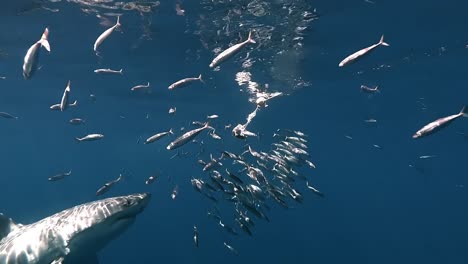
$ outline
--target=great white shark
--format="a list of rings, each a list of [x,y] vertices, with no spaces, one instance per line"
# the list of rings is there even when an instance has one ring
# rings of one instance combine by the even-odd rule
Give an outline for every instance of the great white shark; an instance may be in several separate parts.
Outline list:
[[[151,196],[148,192],[99,200],[80,205],[67,209],[28,225],[17,224],[11,219],[0,213],[0,264],[98,264],[97,252],[128,228],[135,220],[136,216],[143,211],[148,204]]]

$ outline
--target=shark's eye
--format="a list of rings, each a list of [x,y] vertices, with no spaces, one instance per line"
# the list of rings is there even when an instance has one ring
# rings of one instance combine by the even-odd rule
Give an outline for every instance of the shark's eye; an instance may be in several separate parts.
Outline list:
[[[127,207],[131,206],[131,201],[127,199],[125,200],[124,201],[123,205]]]

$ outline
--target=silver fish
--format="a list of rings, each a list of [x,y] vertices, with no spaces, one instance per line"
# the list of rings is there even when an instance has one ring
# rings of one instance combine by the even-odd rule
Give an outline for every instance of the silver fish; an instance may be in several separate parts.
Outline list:
[[[100,187],[96,193],[97,196],[101,195],[109,191],[111,187],[122,180],[123,178],[122,174],[120,174],[118,178],[112,181],[105,183],[101,188]]]
[[[168,89],[171,90],[179,87],[183,87],[186,86],[195,81],[199,81],[204,82],[202,78],[202,77],[201,73],[198,77],[185,78],[174,83],[169,86]]]
[[[375,86],[374,88],[371,88],[367,86],[363,85],[362,84],[360,88],[362,92],[369,93],[373,93],[380,92],[379,86]]]
[[[144,144],[149,144],[156,141],[165,136],[169,134],[173,135],[173,132],[172,127],[169,131],[165,132],[158,133],[150,137],[145,140]]]
[[[191,181],[192,186],[193,186],[196,191],[201,192],[203,187],[204,183],[201,179],[192,178]]]
[[[224,246],[230,250],[232,252],[237,255],[238,253],[238,251],[233,247],[225,242],[224,241]]]
[[[60,106],[60,110],[63,111],[68,107],[68,97],[71,90],[70,84],[71,86],[71,81],[69,80],[67,85],[64,91],[61,101]]]
[[[72,171],[71,169],[69,172],[62,173],[52,176],[48,178],[48,181],[57,181],[62,179],[66,177],[71,175]]]
[[[121,26],[120,21],[120,15],[119,17],[118,15],[116,24],[103,32],[96,40],[94,44],[94,51],[98,54],[97,48],[101,45],[104,40],[109,37],[116,28]]]
[[[80,142],[83,141],[90,141],[99,140],[105,137],[103,136],[105,135],[99,134],[89,134],[81,138],[76,137],[76,140]]]
[[[247,224],[243,219],[244,218],[236,218],[235,220],[239,225],[240,228],[250,236],[252,236],[253,235],[250,229]]]
[[[339,63],[339,67],[342,67],[352,62],[353,62],[359,58],[375,49],[377,47],[381,45],[386,46],[390,46],[388,43],[384,42],[384,35],[382,35],[380,41],[377,43],[370,46],[366,48],[364,48],[350,55],[344,59]]]
[[[146,185],[152,184],[156,179],[156,177],[154,176],[150,176],[145,182]]]
[[[438,156],[434,155],[423,155],[418,157],[420,158],[418,159],[428,159],[433,158]]]
[[[176,185],[173,190],[171,194],[171,198],[174,200],[175,200],[178,194],[179,189],[178,185]]]
[[[176,3],[176,8],[175,6],[176,14],[180,16],[184,16],[185,14],[185,10],[183,9],[182,8],[180,3]]]
[[[130,90],[133,91],[137,90],[146,89],[150,87],[150,82],[148,82],[147,85],[137,85],[131,88]]]
[[[6,112],[0,112],[0,117],[10,119],[18,119],[18,117],[12,115]]]
[[[252,31],[250,31],[247,40],[244,41],[240,43],[236,44],[225,50],[215,57],[208,67],[213,68],[217,66],[240,51],[240,49],[244,46],[249,43],[255,44],[256,43],[254,39],[252,37]]]
[[[456,119],[460,117],[468,117],[468,113],[465,105],[458,114],[451,115],[446,117],[440,118],[426,125],[415,133],[412,137],[414,139],[429,135],[434,133],[443,128],[447,126]]]
[[[118,74],[123,75],[123,69],[118,70],[114,70],[107,68],[109,69],[98,69],[94,70],[94,72],[100,74],[100,73],[113,74]]]
[[[203,169],[203,171],[209,171],[215,168],[215,167],[222,166],[222,164],[219,160],[222,158],[218,159],[215,159],[210,153],[210,161],[206,163]],[[223,156],[224,155],[220,156],[223,157]]]
[[[70,119],[69,122],[71,124],[76,125],[85,124],[85,120],[80,118],[72,118],[74,119]]]
[[[199,234],[196,226],[193,226],[194,235],[193,238],[195,246],[198,248],[199,244]]]
[[[32,75],[37,69],[37,64],[39,52],[39,47],[44,47],[50,54],[50,45],[48,41],[48,36],[49,32],[48,28],[45,28],[40,40],[39,40],[30,47],[27,52],[24,58],[23,69],[23,75],[25,79],[30,79]]]
[[[211,131],[209,134],[211,137],[217,140],[221,140],[222,139],[219,135],[214,132],[216,131]]]
[[[196,137],[199,133],[208,128],[209,128],[209,124],[207,123],[205,123],[205,124],[203,127],[192,130],[187,132],[181,136],[176,139],[172,142],[165,148],[168,150],[173,150],[184,145],[185,144],[189,142]]]
[[[225,230],[233,235],[238,235],[238,234],[235,229],[228,225],[224,223],[220,220],[219,223],[219,225],[225,229]]]
[[[325,195],[321,192],[315,188],[313,186],[309,185],[308,180],[306,183],[306,187],[311,190],[315,194],[323,198]]]

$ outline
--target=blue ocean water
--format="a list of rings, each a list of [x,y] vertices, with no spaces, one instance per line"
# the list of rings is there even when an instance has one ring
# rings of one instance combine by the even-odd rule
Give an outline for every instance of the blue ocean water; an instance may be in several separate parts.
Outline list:
[[[466,210],[468,165],[464,162],[468,134],[468,119],[461,118],[434,135],[416,140],[411,138],[415,131],[435,119],[457,113],[468,103],[468,93],[464,63],[468,52],[465,26],[468,22],[466,4],[455,1],[412,3],[405,1],[271,1],[185,1],[180,3],[186,12],[184,16],[176,15],[175,1],[163,1],[150,12],[105,8],[89,5],[93,1],[43,2],[43,8],[29,10],[32,6],[23,1],[6,3],[0,14],[0,77],[0,110],[19,116],[17,120],[1,119],[0,155],[2,162],[0,210],[19,223],[30,223],[69,207],[97,199],[95,192],[103,184],[124,173],[125,180],[106,193],[106,197],[149,191],[153,196],[149,206],[129,229],[99,253],[100,263],[288,263],[292,262],[307,263],[468,263],[468,214]],[[278,128],[300,130],[308,135],[309,152],[318,169],[300,169],[325,196],[323,200],[308,191],[303,182],[296,183],[304,198],[304,203],[288,202],[291,208],[285,209],[272,202],[268,215],[270,222],[258,220],[250,238],[241,232],[237,237],[225,232],[207,213],[213,203],[193,189],[189,179],[205,175],[197,161],[226,150],[241,153],[247,143],[257,150],[268,151],[275,140],[272,136]],[[221,116],[212,124],[223,139],[219,142],[202,132],[204,152],[197,156],[200,146],[191,143],[182,148],[189,155],[172,158],[176,152],[165,150],[172,137],[145,146],[141,141],[155,133],[173,128],[176,135],[193,128],[191,121],[204,121],[211,113]],[[244,140],[235,139],[224,125],[242,123],[255,108],[246,91],[235,79],[238,72],[250,72],[253,80],[285,95],[271,99],[257,114],[248,129],[261,135]],[[40,51],[40,68],[29,81],[23,79],[21,68],[26,51],[40,36],[45,27],[49,27],[52,52]],[[217,52],[245,39],[250,29],[256,30],[257,44],[249,46],[215,71],[207,67]],[[373,53],[346,67],[339,68],[338,63],[349,54],[377,42],[383,33],[390,47],[378,47]],[[92,46],[98,35],[116,22],[113,13],[121,14],[122,27],[101,45],[101,59],[95,55]],[[68,79],[72,84],[71,96],[79,105],[63,112],[50,110],[49,106],[59,102]],[[182,78],[195,76],[204,75],[205,83],[168,91],[167,86]],[[73,138],[100,132],[106,136],[102,141],[77,143]],[[92,71],[97,68],[123,69],[124,75],[100,76]],[[57,182],[48,182],[47,177],[72,169],[72,176]],[[133,93],[130,87],[151,82],[152,93]],[[225,202],[218,205],[233,226],[232,205]],[[382,92],[372,95],[360,92],[360,85],[379,86]],[[73,116],[86,119],[86,126],[73,126],[67,123]],[[200,245],[197,249],[192,241],[194,224],[200,232]],[[306,10],[319,16],[307,22],[298,15]],[[266,15],[253,16],[254,7],[267,9]],[[160,175],[151,186],[143,183],[152,174]],[[231,244],[240,254],[235,255],[224,247],[223,242]],[[174,201],[169,195],[177,184],[180,192]],[[167,114],[170,107],[178,108],[174,115]],[[98,15],[110,18],[102,25]],[[377,123],[363,122],[373,117]],[[427,159],[419,159],[425,155],[435,156]]]

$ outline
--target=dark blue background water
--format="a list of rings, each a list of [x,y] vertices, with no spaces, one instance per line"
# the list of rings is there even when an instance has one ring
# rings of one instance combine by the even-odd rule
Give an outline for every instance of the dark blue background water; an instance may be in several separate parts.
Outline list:
[[[455,1],[425,1],[417,4],[404,1],[376,1],[375,5],[360,1],[334,1],[312,2],[322,16],[307,31],[303,60],[298,65],[302,78],[312,85],[271,101],[270,106],[260,112],[249,129],[265,135],[261,140],[249,139],[254,148],[268,150],[273,132],[278,128],[298,129],[308,134],[311,155],[318,168],[307,172],[316,187],[326,194],[326,199],[318,199],[304,188],[305,202],[287,210],[274,205],[269,215],[270,223],[258,221],[253,238],[230,236],[205,215],[210,203],[192,189],[189,179],[203,174],[193,155],[199,148],[193,144],[185,146],[193,157],[169,159],[175,153],[165,150],[169,138],[151,145],[136,144],[138,138],[169,129],[189,128],[189,123],[215,113],[221,116],[217,124],[221,132],[223,125],[241,123],[254,108],[233,80],[241,62],[232,59],[218,72],[210,71],[207,66],[214,55],[206,49],[196,61],[187,49],[201,49],[197,36],[183,33],[199,12],[197,3],[186,3],[187,17],[175,16],[174,4],[162,4],[153,18],[153,41],[140,41],[139,14],[130,12],[121,18],[123,34],[116,32],[103,45],[104,59],[99,62],[92,50],[92,44],[104,29],[95,17],[80,12],[77,6],[64,3],[55,5],[61,12],[36,11],[19,16],[3,11],[0,17],[0,48],[9,55],[0,59],[0,76],[6,76],[7,80],[0,80],[0,110],[19,116],[18,120],[0,120],[1,193],[1,211],[21,223],[30,223],[71,206],[96,199],[95,192],[102,184],[117,177],[123,171],[127,179],[109,192],[110,196],[146,191],[154,193],[151,204],[130,229],[100,253],[101,263],[292,263],[468,263],[467,201],[468,167],[466,160],[467,138],[459,133],[468,133],[468,120],[457,120],[449,127],[427,138],[412,140],[411,135],[425,124],[440,117],[457,113],[468,100],[465,62],[468,57],[466,30],[468,5]],[[46,25],[50,28],[51,55],[41,52],[40,64],[45,66],[26,82],[21,75],[22,60],[27,49],[40,35]],[[378,48],[375,53],[348,67],[338,68],[339,61],[356,50],[376,42],[382,33],[391,46]],[[72,98],[78,100],[79,106],[63,112],[53,112],[47,107],[59,101],[68,79],[72,81]],[[182,77],[196,76],[202,71],[208,83],[171,92],[165,87]],[[222,133],[225,149],[240,151],[245,143],[234,139],[227,130]],[[73,138],[89,133],[104,133],[105,140],[78,144]],[[97,68],[124,69],[124,76],[99,76],[91,72]],[[154,90],[152,94],[130,93],[130,87],[150,81]],[[60,182],[47,182],[48,176],[73,169],[72,177]],[[380,86],[382,92],[373,96],[359,92],[360,84]],[[192,226],[197,224],[200,234],[200,248],[195,248],[192,241]],[[70,126],[68,119],[82,116],[88,123],[85,127]],[[157,172],[162,176],[152,185],[144,186],[144,179]],[[224,240],[241,252],[237,257],[223,247]],[[171,200],[170,194],[176,184],[180,186],[177,200]],[[207,148],[216,141],[202,134]],[[166,113],[173,105],[178,108],[175,116]],[[375,125],[364,123],[369,118],[378,119]],[[432,159],[417,159],[422,155],[437,155]],[[91,92],[98,98],[94,103],[88,99]],[[375,69],[383,63],[392,67]]]

